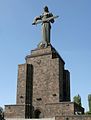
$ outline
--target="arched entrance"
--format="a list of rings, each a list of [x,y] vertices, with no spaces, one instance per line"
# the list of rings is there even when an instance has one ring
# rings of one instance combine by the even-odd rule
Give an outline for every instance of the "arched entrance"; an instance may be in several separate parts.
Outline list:
[[[43,116],[40,110],[38,109],[37,108],[34,112],[34,118],[43,118]]]

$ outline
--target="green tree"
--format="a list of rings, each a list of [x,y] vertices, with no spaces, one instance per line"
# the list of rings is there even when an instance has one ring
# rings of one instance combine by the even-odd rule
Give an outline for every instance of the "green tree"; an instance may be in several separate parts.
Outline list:
[[[81,98],[79,94],[78,95],[73,97],[73,101],[79,105],[82,106],[81,102]]]
[[[3,109],[4,108],[0,107],[0,120],[4,120],[4,114]]]
[[[91,94],[88,95],[88,99],[89,109],[90,114],[91,112]]]

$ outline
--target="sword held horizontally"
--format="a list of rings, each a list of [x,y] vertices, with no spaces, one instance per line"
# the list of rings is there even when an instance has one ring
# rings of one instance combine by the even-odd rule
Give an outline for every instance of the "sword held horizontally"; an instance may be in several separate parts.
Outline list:
[[[46,19],[42,20],[35,21],[37,22],[34,21],[32,24],[33,25],[37,25],[37,24],[45,22],[49,22],[50,20],[58,18],[60,16],[53,16]]]

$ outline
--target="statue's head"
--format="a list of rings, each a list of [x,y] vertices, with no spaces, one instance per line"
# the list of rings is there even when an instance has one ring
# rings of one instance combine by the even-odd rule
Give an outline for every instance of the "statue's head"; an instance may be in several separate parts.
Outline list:
[[[44,10],[45,12],[49,12],[47,5],[46,7],[45,5]]]

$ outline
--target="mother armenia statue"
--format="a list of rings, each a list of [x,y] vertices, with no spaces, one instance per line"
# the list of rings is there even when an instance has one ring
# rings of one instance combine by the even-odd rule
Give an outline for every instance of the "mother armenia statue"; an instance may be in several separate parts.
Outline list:
[[[36,25],[37,24],[42,23],[42,40],[38,45],[39,49],[41,47],[45,48],[50,45],[50,33],[51,27],[51,23],[54,23],[54,19],[58,17],[59,16],[53,16],[53,14],[49,12],[48,8],[46,5],[44,8],[44,12],[42,13],[43,14],[37,17],[35,17],[34,22],[33,21],[32,25]]]

